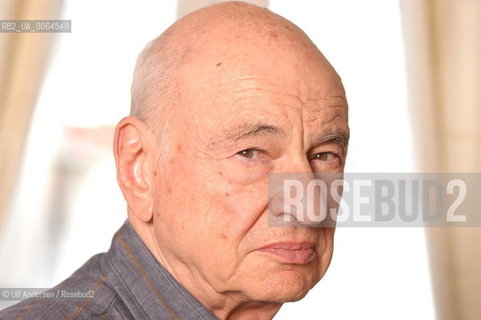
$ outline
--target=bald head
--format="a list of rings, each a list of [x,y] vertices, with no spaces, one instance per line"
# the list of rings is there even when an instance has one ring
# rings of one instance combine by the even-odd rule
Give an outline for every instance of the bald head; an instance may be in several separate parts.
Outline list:
[[[198,10],[183,17],[147,45],[139,56],[135,68],[132,87],[131,115],[143,120],[159,137],[165,143],[168,130],[166,126],[172,110],[182,103],[183,84],[186,77],[192,76],[189,66],[198,70],[204,80],[219,68],[238,68],[246,64],[265,63],[262,59],[281,62],[281,58],[287,52],[302,50],[304,57],[322,60],[326,67],[332,69],[317,48],[302,30],[288,20],[264,8],[241,2],[221,2],[221,3]]]

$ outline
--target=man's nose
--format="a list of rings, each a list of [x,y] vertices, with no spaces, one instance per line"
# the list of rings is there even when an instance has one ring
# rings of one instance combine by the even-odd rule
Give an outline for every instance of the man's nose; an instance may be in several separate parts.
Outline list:
[[[270,222],[277,226],[301,226],[310,227],[319,226],[323,219],[322,206],[326,204],[326,199],[323,199],[323,193],[327,190],[322,186],[323,182],[316,179],[309,162],[307,158],[302,158],[292,159],[281,167],[277,168],[276,172],[271,174],[269,178],[270,210]]]

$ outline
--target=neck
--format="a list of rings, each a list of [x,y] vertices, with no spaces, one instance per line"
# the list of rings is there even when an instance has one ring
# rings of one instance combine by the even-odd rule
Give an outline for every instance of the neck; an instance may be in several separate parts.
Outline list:
[[[234,320],[241,319],[264,320],[271,320],[278,311],[283,304],[278,303],[266,302],[245,301],[229,306],[231,307],[215,310],[210,309],[219,319],[223,319]]]
[[[219,292],[209,285],[195,269],[191,268],[176,258],[166,250],[163,250],[156,240],[153,230],[153,226],[147,224],[129,216],[129,221],[141,239],[160,264],[187,290],[219,319],[224,320],[249,319],[256,320],[271,320],[278,311],[282,305],[281,303],[262,301],[253,301],[243,294],[239,292]]]

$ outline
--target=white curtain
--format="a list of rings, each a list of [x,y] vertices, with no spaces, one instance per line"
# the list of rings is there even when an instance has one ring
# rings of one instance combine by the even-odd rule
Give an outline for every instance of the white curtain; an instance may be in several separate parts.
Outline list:
[[[48,33],[2,33],[0,37],[0,178],[0,232],[10,204],[20,163],[25,140],[28,130],[31,117],[47,64],[50,49],[54,34]],[[0,0],[0,20],[57,19],[60,10],[61,0]]]
[[[401,4],[406,43],[411,105],[415,129],[419,163],[419,170],[427,172],[480,172],[481,168],[481,26],[481,1],[463,0],[445,0],[441,1],[419,0],[402,0]],[[433,228],[426,231],[430,253],[432,277],[438,319],[463,320],[479,319],[481,314],[481,305],[479,301],[481,293],[481,230],[477,228]],[[476,215],[481,214],[479,206],[466,213]]]

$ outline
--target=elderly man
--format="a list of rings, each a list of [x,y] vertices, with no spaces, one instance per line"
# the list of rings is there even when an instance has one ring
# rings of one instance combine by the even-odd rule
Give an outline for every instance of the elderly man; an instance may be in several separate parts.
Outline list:
[[[118,182],[128,205],[128,220],[115,235],[110,250],[93,258],[52,291],[67,290],[94,293],[77,299],[39,298],[27,300],[0,313],[0,319],[272,319],[283,303],[302,299],[324,274],[332,257],[334,228],[302,228],[302,223],[283,228],[269,227],[268,176],[277,172],[343,172],[348,135],[347,106],[344,90],[338,75],[312,42],[296,25],[266,9],[238,2],[227,2],[204,8],[182,18],[147,46],[138,58],[133,81],[131,114],[117,125],[114,145]]]

